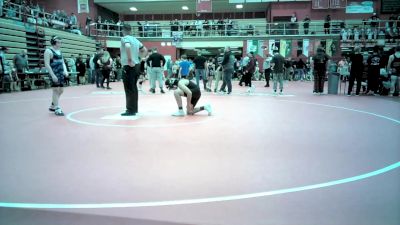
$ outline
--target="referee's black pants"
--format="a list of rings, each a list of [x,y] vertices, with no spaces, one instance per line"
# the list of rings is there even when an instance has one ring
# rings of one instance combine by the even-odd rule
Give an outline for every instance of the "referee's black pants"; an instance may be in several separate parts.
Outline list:
[[[137,81],[139,77],[139,65],[135,65],[133,68],[127,65],[123,67],[123,74],[122,76],[124,87],[126,99],[126,111],[129,113],[137,113],[138,111],[138,96]]]

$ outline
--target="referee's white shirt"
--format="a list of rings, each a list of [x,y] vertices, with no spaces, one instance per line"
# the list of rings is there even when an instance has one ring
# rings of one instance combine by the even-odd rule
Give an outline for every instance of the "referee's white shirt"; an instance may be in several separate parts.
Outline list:
[[[132,62],[137,65],[138,64],[140,63],[139,54],[139,49],[143,47],[142,43],[138,40],[132,36],[128,35],[121,38],[121,45],[120,49],[121,55],[121,62],[122,66],[128,65],[128,58],[127,56],[125,44],[128,43],[130,43],[131,47],[130,49],[132,58]]]

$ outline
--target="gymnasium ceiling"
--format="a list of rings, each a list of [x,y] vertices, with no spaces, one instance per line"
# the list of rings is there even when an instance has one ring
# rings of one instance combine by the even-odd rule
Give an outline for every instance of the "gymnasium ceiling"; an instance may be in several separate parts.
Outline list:
[[[95,3],[101,6],[119,14],[131,15],[140,14],[177,14],[196,13],[196,0],[94,0]],[[243,3],[243,9],[236,9],[236,4],[232,3],[229,3],[229,0],[212,0],[212,12],[265,12],[269,3]],[[133,12],[128,9],[131,7],[136,7],[139,11]],[[188,6],[189,10],[183,11],[181,6]]]

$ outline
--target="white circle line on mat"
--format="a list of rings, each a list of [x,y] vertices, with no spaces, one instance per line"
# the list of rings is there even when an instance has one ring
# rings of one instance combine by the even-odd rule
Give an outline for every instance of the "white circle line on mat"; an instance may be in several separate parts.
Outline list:
[[[263,192],[254,193],[238,195],[234,195],[208,198],[188,199],[180,200],[160,201],[128,203],[108,203],[86,204],[56,204],[34,203],[20,203],[0,202],[0,207],[17,208],[29,208],[52,209],[83,209],[88,208],[92,209],[97,208],[126,208],[149,207],[183,205],[205,203],[209,203],[229,201],[239,200],[269,196],[304,191],[328,187],[361,180],[385,173],[400,167],[400,161],[397,162],[385,167],[371,172],[347,178],[327,182],[309,185]]]
[[[121,108],[121,106],[105,106],[103,107],[88,108],[72,112],[67,114],[66,119],[79,124],[85,125],[98,126],[109,127],[130,128],[156,128],[169,127],[184,126],[202,124],[214,119],[216,118],[214,116],[208,117],[210,116],[204,116],[205,119],[201,121],[191,122],[176,123],[164,124],[154,124],[136,125],[114,124],[98,123],[79,120],[74,118],[73,116],[80,113],[90,111],[94,111],[103,109],[114,108]],[[172,119],[175,118],[172,116],[168,116]],[[144,115],[139,116],[143,118]],[[197,116],[192,116],[195,117]]]
[[[270,191],[245,194],[205,198],[162,201],[143,202],[123,203],[99,203],[93,204],[89,203],[75,204],[58,204],[36,203],[22,203],[0,202],[0,207],[21,208],[30,208],[53,209],[73,209],[96,208],[120,208],[149,207],[162,206],[183,205],[204,203],[208,203],[228,201],[239,200],[262,197],[304,191],[328,187],[357,181],[365,179],[385,173],[400,167],[400,160],[388,166],[363,174],[355,176],[327,182],[309,185]],[[289,100],[280,100],[282,101],[312,105],[318,106],[322,106],[339,109],[347,110],[355,112],[362,113],[391,121],[400,124],[400,121],[389,117],[365,111],[359,110],[338,106]]]

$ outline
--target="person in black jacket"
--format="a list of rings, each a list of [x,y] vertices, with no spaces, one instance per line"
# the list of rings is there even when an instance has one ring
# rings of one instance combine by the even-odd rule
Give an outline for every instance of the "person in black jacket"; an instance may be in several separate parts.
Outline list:
[[[79,54],[79,55],[76,62],[76,67],[78,72],[77,81],[78,86],[81,83],[80,80],[81,79],[85,76],[86,70],[86,66],[83,60],[82,55],[83,54]]]
[[[329,59],[329,58],[321,47],[317,49],[317,53],[314,57],[313,55],[314,71],[314,89],[313,93],[316,94],[323,94],[324,90],[324,85],[326,74],[326,66]]]
[[[373,50],[373,54],[369,57],[367,61],[368,67],[368,82],[367,91],[364,93],[368,95],[371,90],[374,94],[378,94],[378,85],[380,73],[380,68],[382,67],[381,56],[379,53],[379,48],[378,46],[374,46]]]
[[[359,96],[360,90],[361,88],[362,76],[364,69],[364,65],[363,61],[364,61],[363,57],[361,54],[361,48],[356,46],[355,51],[355,52],[351,57],[350,62],[351,60],[351,68],[349,81],[349,85],[348,92],[347,96],[351,96],[352,91],[354,84],[355,79],[357,82],[356,92],[356,96]]]
[[[250,52],[248,55],[248,56],[250,60],[247,66],[245,71],[244,72],[244,79],[245,85],[249,87],[247,91],[248,92],[252,92],[254,89],[251,82],[254,71],[255,73],[256,63],[256,59],[253,52]]]

